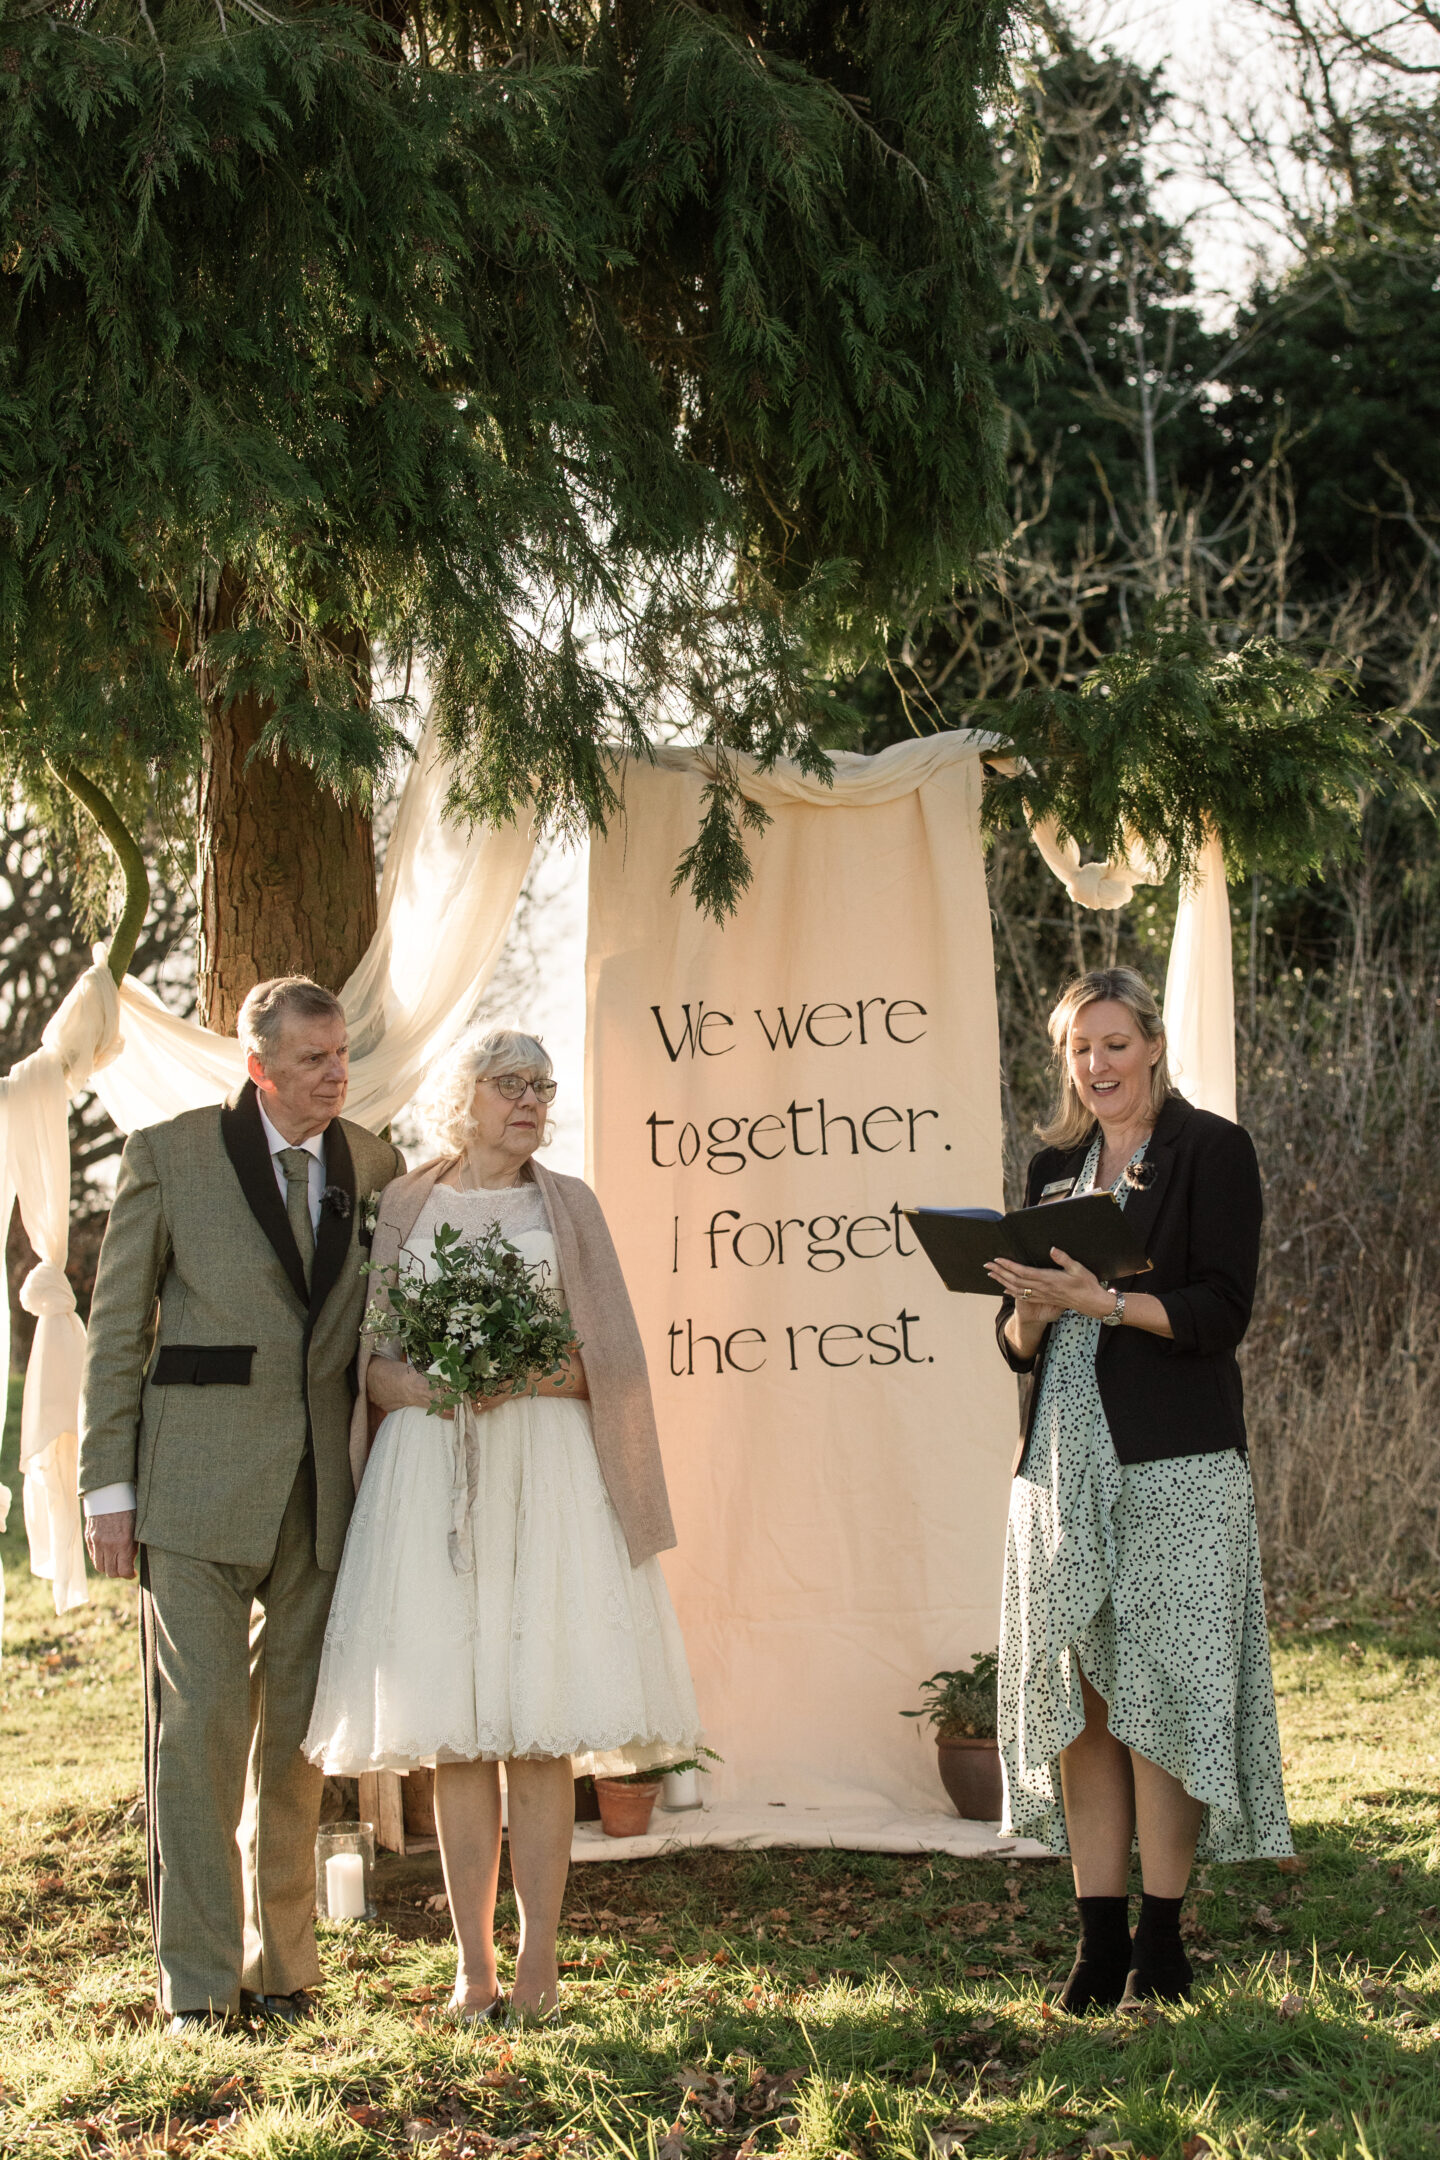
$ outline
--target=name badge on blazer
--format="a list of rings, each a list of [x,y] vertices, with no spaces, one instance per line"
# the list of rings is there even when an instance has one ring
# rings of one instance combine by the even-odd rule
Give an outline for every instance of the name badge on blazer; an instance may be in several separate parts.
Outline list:
[[[1043,1205],[1069,1197],[1077,1180],[1078,1173],[1067,1178],[1051,1182],[1043,1187],[1037,1204]]]
[[[222,1346],[170,1345],[159,1349],[149,1376],[154,1386],[249,1386],[251,1379],[251,1365],[257,1346]]]

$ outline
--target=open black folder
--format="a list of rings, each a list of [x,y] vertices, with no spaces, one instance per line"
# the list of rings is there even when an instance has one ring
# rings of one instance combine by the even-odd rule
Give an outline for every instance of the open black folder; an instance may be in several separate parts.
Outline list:
[[[1056,1246],[1107,1282],[1148,1271],[1151,1265],[1141,1240],[1127,1226],[1125,1212],[1108,1191],[1001,1214],[993,1210],[920,1208],[904,1211],[923,1249],[950,1291],[999,1297],[1000,1287],[985,1271],[985,1264],[998,1256],[1032,1267],[1051,1267],[1050,1250]]]

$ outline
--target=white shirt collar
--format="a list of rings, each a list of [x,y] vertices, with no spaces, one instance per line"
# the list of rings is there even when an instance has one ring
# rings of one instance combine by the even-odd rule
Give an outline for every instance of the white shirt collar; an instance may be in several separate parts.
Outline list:
[[[323,1131],[299,1143],[288,1141],[272,1123],[265,1110],[263,1100],[257,1091],[257,1105],[271,1156],[293,1146],[300,1146],[324,1166]]]

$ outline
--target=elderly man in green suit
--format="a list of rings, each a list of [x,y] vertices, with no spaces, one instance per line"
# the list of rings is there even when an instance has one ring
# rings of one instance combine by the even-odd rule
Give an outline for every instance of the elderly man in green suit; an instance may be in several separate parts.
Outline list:
[[[238,2014],[304,2017],[319,1970],[313,1930],[313,1855],[323,1778],[300,1754],[353,1495],[348,1445],[358,1333],[366,1291],[361,1204],[405,1168],[395,1147],[339,1117],[348,1087],[348,1037],[339,1001],[305,977],[261,983],[247,997],[237,1024],[250,1078],[235,1100],[132,1133],[125,1148],[93,1297],[81,1409],[80,1475],[91,1558],[101,1573],[139,1577],[146,1712],[146,1782],[150,1901],[163,2007],[175,2032]]]

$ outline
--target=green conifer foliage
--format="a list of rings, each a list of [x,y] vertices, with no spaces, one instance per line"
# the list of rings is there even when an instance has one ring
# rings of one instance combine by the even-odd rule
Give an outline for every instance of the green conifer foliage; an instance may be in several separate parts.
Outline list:
[[[396,751],[398,711],[372,699],[367,651],[427,665],[467,810],[504,817],[527,795],[562,825],[605,817],[607,745],[638,749],[659,712],[698,711],[717,745],[820,764],[829,672],[947,594],[998,534],[999,426],[987,360],[1005,311],[992,267],[983,112],[1003,81],[1005,6],[990,0],[414,8],[403,41],[375,15],[344,6],[32,0],[0,21],[0,755],[33,777],[43,760],[102,776],[116,760],[174,785],[198,766],[210,703],[250,693],[271,703],[265,744],[286,746],[338,791],[365,790]],[[721,908],[746,875],[724,762],[691,871],[703,902]]]

